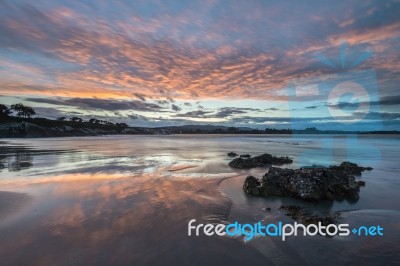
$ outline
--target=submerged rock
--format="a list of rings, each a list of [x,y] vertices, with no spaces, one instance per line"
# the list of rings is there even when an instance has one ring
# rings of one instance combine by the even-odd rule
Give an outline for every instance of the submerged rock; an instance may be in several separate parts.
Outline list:
[[[250,158],[236,158],[232,160],[229,164],[230,167],[240,169],[246,169],[253,168],[261,166],[270,165],[279,165],[291,163],[294,161],[288,157],[277,157],[273,156],[270,154],[264,154]]]
[[[283,205],[278,209],[280,210],[287,216],[289,216],[294,220],[299,222],[305,225],[313,224],[317,225],[320,223],[324,226],[337,223],[337,219],[339,215],[339,213],[337,212],[333,214],[319,215],[314,214],[309,210],[303,207],[302,207],[295,205]]]
[[[304,217],[302,216],[307,215],[306,209],[302,207],[295,205],[282,205],[278,208],[287,216],[293,217],[291,218],[298,221],[299,217]]]
[[[241,154],[240,157],[243,158],[249,158],[252,156],[249,154]]]
[[[238,154],[234,152],[230,152],[226,155],[229,157],[237,157],[238,155]]]
[[[355,164],[345,162],[338,166],[331,166],[328,168],[312,168],[288,169],[273,167],[259,180],[251,175],[246,179],[243,188],[248,195],[257,196],[287,196],[311,201],[330,200],[339,200],[346,199],[350,201],[357,201],[359,198],[359,187],[366,184],[361,181],[356,181],[352,173],[360,171],[370,170],[372,168],[361,167]]]
[[[328,226],[328,225],[337,223],[336,217],[338,216],[336,215],[329,214],[327,215],[322,216],[320,215],[313,215],[302,217],[302,223],[306,225],[313,224],[317,225],[320,223],[324,226]]]

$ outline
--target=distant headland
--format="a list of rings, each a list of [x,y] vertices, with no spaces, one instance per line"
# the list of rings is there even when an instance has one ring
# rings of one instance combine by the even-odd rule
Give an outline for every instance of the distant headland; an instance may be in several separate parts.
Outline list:
[[[296,130],[290,129],[277,129],[271,128],[257,129],[246,127],[221,126],[217,125],[189,125],[158,127],[140,127],[130,126],[125,123],[113,123],[108,121],[97,119],[93,117],[86,121],[81,118],[75,116],[70,118],[62,117],[56,119],[52,119],[37,117],[32,117],[37,114],[33,108],[22,104],[15,104],[10,107],[0,104],[0,138],[22,138],[55,137],[82,136],[115,135],[125,134],[130,135],[158,135],[181,134],[399,134],[399,131],[349,131],[327,130],[319,130],[314,127]]]

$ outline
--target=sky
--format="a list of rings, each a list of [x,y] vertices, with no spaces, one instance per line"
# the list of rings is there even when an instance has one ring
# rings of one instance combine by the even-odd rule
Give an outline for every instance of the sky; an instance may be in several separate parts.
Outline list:
[[[189,1],[42,1],[0,0],[0,103],[8,105],[21,103],[34,107],[38,116],[50,118],[78,116],[87,119],[94,117],[114,122],[125,122],[133,126],[158,126],[196,124],[213,124],[257,128],[300,128],[374,130],[400,130],[400,1],[348,1],[219,1],[215,0]]]

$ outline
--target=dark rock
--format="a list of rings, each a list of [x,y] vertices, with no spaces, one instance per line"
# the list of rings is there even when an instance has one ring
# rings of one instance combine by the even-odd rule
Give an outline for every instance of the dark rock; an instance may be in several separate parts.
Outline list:
[[[230,152],[226,155],[229,157],[237,157],[238,155],[238,154],[234,152]]]
[[[314,215],[302,217],[302,223],[305,225],[313,224],[318,225],[320,222],[322,226],[327,226],[331,224],[334,224],[338,221],[336,221],[336,216],[328,214],[327,216]]]
[[[241,154],[240,157],[243,158],[249,158],[252,156],[249,154]]]
[[[312,169],[319,168],[320,169],[327,168],[327,167],[319,165],[314,165],[314,164],[310,166],[304,166],[300,168],[303,169]]]
[[[264,154],[250,158],[236,158],[232,160],[229,164],[230,167],[240,169],[246,169],[269,165],[279,165],[291,163],[293,162],[291,158],[285,157],[277,157],[273,156],[270,154]]]
[[[317,225],[320,223],[324,226],[337,223],[337,218],[339,215],[339,213],[322,215],[317,215],[313,214],[313,212],[303,207],[302,207],[295,205],[282,205],[279,209],[287,216],[289,216],[294,220],[299,222],[305,225],[313,224]]]
[[[267,211],[265,212],[271,212],[271,208],[269,207],[268,206],[265,210]]]
[[[256,165],[254,165],[253,161],[251,161],[247,159],[239,158],[235,158],[237,159],[233,159],[229,164],[230,167],[239,169],[243,169],[256,167]]]
[[[269,170],[268,174],[264,175],[263,179],[263,183],[262,190],[264,196],[283,196],[285,195],[285,191],[283,190],[281,185],[282,177],[286,177],[292,175],[295,171],[291,169],[285,169],[273,167],[272,166]]]
[[[361,175],[362,172],[367,170],[368,171],[372,170],[374,168],[368,167],[362,167],[357,165],[357,164],[349,162],[343,162],[338,166],[330,166],[330,169],[347,173],[348,174],[357,175]]]
[[[365,181],[357,181],[357,183],[361,188],[361,186],[364,187],[365,185]]]
[[[246,194],[254,196],[259,196],[260,194],[260,186],[261,184],[259,180],[253,176],[248,176],[245,181],[243,188]]]
[[[233,159],[229,164],[229,166],[233,168],[244,169],[248,168],[257,167],[253,165],[252,161],[241,158],[235,158],[237,159]]]
[[[295,205],[281,205],[279,209],[287,216],[289,216],[293,218],[291,219],[297,220],[301,217],[302,217],[308,214],[305,208]]]
[[[263,176],[261,181],[253,177],[258,183],[252,183],[257,189],[257,195],[262,196],[287,196],[311,201],[330,200],[341,200],[346,199],[350,201],[358,201],[360,186],[366,185],[361,181],[355,181],[355,177],[349,173],[354,173],[353,169],[364,169],[364,167],[349,163],[343,164],[336,166],[332,166],[328,168],[301,168],[296,170],[273,167]],[[250,195],[256,195],[254,192]]]

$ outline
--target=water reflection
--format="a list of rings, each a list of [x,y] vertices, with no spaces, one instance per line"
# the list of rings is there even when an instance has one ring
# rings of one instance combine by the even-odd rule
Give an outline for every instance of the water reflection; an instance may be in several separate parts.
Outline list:
[[[23,147],[8,146],[6,147],[1,147],[0,152],[0,170],[6,168],[10,171],[18,171],[22,170],[27,169],[33,166],[33,162],[32,164],[33,158],[32,152],[28,149]]]
[[[5,190],[23,192],[33,196],[32,205],[8,223],[0,223],[0,256],[3,264],[57,264],[61,261],[66,264],[247,264],[293,264],[297,263],[317,264],[324,260],[352,262],[351,256],[357,253],[357,258],[366,258],[367,254],[362,254],[348,241],[345,247],[349,252],[342,256],[337,256],[328,250],[340,251],[342,239],[327,239],[323,238],[303,239],[292,238],[286,243],[264,238],[245,245],[240,239],[213,237],[187,238],[187,221],[194,218],[201,222],[224,222],[236,220],[244,222],[263,221],[277,221],[283,217],[277,212],[265,213],[265,207],[271,207],[275,210],[282,204],[294,203],[292,199],[279,197],[265,199],[248,197],[242,192],[243,179],[250,174],[261,178],[267,169],[236,170],[229,168],[226,153],[230,151],[257,154],[268,152],[278,156],[290,156],[294,158],[308,146],[292,145],[285,137],[270,138],[252,137],[188,136],[138,137],[132,138],[111,136],[113,137],[31,140],[23,140],[17,146],[15,142],[0,143],[0,162],[3,166],[0,181],[0,187]],[[362,176],[367,184],[360,194],[360,201],[353,205],[347,202],[301,203],[322,212],[359,208],[364,209],[382,208],[399,209],[396,202],[399,186],[397,174],[400,170],[397,165],[398,155],[393,149],[393,143],[386,143],[385,164]],[[373,213],[365,216],[349,215],[344,218],[357,223],[360,219],[372,221]],[[395,245],[400,236],[394,235],[376,245]],[[395,248],[388,248],[380,254],[390,259],[396,258]],[[389,218],[385,228],[398,232],[399,227]],[[217,188],[221,180],[228,177],[233,177],[223,182],[220,188],[224,194]],[[373,244],[368,243],[366,249],[370,254]],[[310,146],[316,146],[315,142],[310,139]],[[365,245],[357,242],[358,247]],[[387,179],[378,179],[381,175]]]
[[[6,168],[6,166],[4,162],[7,157],[6,156],[0,155],[0,171],[5,168]]]
[[[34,187],[30,186],[30,192],[37,195],[35,204],[25,217],[15,222],[4,231],[0,240],[0,256],[5,264],[9,262],[25,264],[34,263],[54,264],[60,261],[72,265],[76,259],[81,262],[100,264],[110,264],[134,262],[140,264],[156,264],[175,263],[178,253],[180,262],[189,263],[196,259],[200,263],[208,256],[207,261],[222,263],[220,254],[226,254],[231,251],[236,250],[234,255],[223,260],[232,263],[244,263],[247,254],[252,254],[254,261],[266,261],[257,251],[246,247],[234,239],[201,237],[192,239],[187,237],[187,221],[194,218],[201,222],[222,222],[229,212],[229,200],[215,189],[218,182],[214,175],[203,175],[201,179],[192,179],[167,174],[166,169],[161,169],[150,174],[143,173],[131,176],[111,174],[74,174],[62,175],[54,179],[43,179],[34,181]]]
[[[8,169],[11,171],[18,171],[22,170],[27,169],[33,166],[32,161],[33,161],[33,157],[32,156],[28,151],[24,150],[19,150],[15,152],[15,155],[12,161],[8,163]]]

